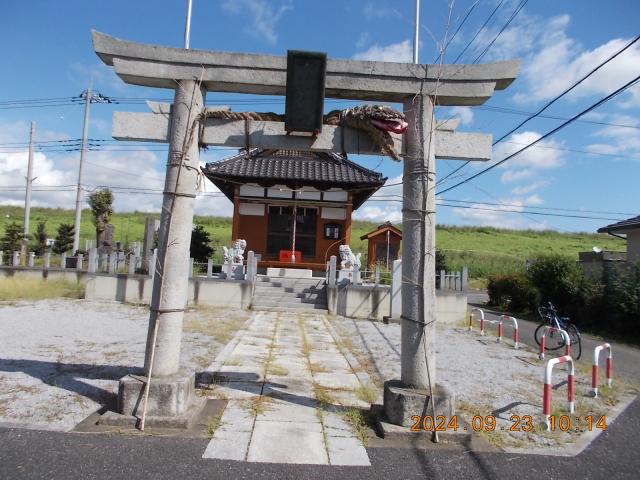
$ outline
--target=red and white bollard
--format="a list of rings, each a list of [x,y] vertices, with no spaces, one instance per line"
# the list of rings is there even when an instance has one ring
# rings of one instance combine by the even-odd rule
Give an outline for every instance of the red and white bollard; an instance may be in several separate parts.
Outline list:
[[[595,347],[593,356],[592,373],[592,393],[595,399],[598,395],[598,375],[599,369],[598,364],[600,351],[604,349],[608,349],[608,356],[606,359],[606,370],[607,386],[611,387],[612,383],[612,370],[613,366],[612,351],[610,344],[606,343]]]
[[[545,370],[543,396],[543,414],[545,417],[545,423],[548,431],[550,428],[551,400],[552,392],[552,383],[551,385],[553,367],[557,364],[565,363],[569,363],[570,367],[568,377],[568,409],[569,413],[574,413],[575,409],[575,374],[574,361],[570,355],[565,355],[561,357],[550,359],[547,363]]]
[[[571,342],[570,338],[568,334],[565,330],[561,329],[552,326],[548,326],[543,329],[543,333],[541,337],[540,346],[539,359],[543,360],[545,356],[546,340],[546,334],[550,331],[556,331],[561,334],[565,341],[565,355],[571,355]]]
[[[473,327],[474,313],[475,312],[479,312],[480,316],[480,334],[483,335],[485,334],[484,323],[485,325],[485,318],[483,309],[475,308],[470,311],[469,318],[469,331],[471,331]]]
[[[499,344],[502,340],[502,336],[503,330],[502,324],[503,320],[510,320],[513,322],[514,334],[513,341],[514,339],[514,348],[517,349],[519,348],[519,331],[518,324],[516,318],[506,315],[502,315],[499,320],[498,325],[498,336],[497,341]]]

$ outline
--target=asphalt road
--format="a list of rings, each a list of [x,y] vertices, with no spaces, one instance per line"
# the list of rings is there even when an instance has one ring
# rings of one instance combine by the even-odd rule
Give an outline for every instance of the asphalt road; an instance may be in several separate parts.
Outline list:
[[[119,435],[104,435],[0,429],[0,479],[90,479],[123,478],[134,480],[165,479],[249,479],[262,478],[285,479],[410,479],[414,478],[445,479],[563,479],[576,477],[581,479],[637,479],[640,463],[638,432],[640,428],[640,401],[636,400],[590,447],[577,457],[556,457],[514,454],[473,452],[461,446],[438,445],[427,448],[369,448],[368,452],[372,463],[372,467],[339,467],[263,464],[201,459],[208,440],[170,437],[127,437]]]

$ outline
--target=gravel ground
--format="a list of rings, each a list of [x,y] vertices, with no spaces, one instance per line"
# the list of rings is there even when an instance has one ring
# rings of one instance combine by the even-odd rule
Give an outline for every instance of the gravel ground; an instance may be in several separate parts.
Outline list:
[[[68,431],[85,418],[105,405],[113,404],[120,378],[129,373],[140,373],[143,364],[148,320],[148,308],[112,302],[101,302],[81,300],[56,299],[33,302],[16,302],[0,304],[0,424],[26,426],[33,428]],[[201,371],[210,364],[221,349],[248,317],[247,311],[195,310],[185,315],[181,362],[187,370]]]
[[[545,361],[538,360],[537,352],[527,347],[516,350],[508,338],[500,345],[493,336],[480,337],[478,330],[470,332],[465,328],[438,327],[436,356],[437,382],[449,388],[455,395],[457,412],[470,423],[474,416],[496,416],[496,430],[482,432],[489,442],[498,447],[522,448],[541,447],[553,448],[575,441],[585,431],[586,421],[575,418],[591,414],[598,418],[619,402],[620,396],[630,388],[616,380],[612,389],[601,389],[602,394],[597,400],[588,396],[590,388],[590,366],[584,363],[578,364],[576,372],[576,413],[571,416],[571,429],[567,432],[545,432],[539,427],[542,420],[542,390]],[[400,378],[400,325],[361,320],[340,318],[331,320],[345,344],[366,368],[380,388],[384,380]],[[552,414],[558,416],[567,414],[566,366],[554,368]],[[511,416],[531,415],[534,428],[532,432],[513,432],[509,430],[515,421]]]

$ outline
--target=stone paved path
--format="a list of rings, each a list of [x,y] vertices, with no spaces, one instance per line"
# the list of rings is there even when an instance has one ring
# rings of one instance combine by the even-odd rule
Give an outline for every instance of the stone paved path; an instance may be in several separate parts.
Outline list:
[[[256,312],[250,322],[236,337],[236,342],[226,349],[211,367],[223,380],[214,386],[208,397],[213,398],[227,398],[228,404],[203,457],[256,462],[338,465],[370,465],[366,450],[346,417],[349,407],[369,407],[368,403],[358,398],[363,388],[351,365],[337,346],[325,317],[319,314],[308,315],[284,312]]]

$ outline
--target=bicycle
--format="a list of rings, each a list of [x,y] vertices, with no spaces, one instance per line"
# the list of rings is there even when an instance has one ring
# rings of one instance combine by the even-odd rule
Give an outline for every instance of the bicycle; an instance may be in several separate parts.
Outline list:
[[[549,326],[566,331],[570,339],[572,355],[575,360],[579,359],[581,355],[581,336],[577,327],[571,322],[569,317],[560,317],[552,303],[548,302],[548,307],[541,306],[537,308],[542,323],[535,329],[534,335],[536,343],[540,345],[543,332],[545,327]],[[557,330],[550,330],[545,337],[545,350],[556,350],[566,346],[566,342],[564,336]]]

